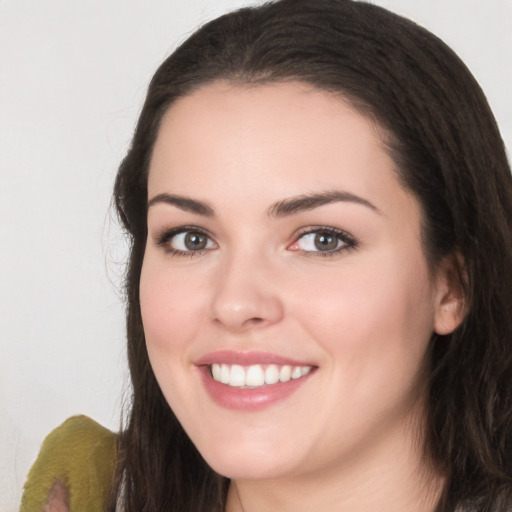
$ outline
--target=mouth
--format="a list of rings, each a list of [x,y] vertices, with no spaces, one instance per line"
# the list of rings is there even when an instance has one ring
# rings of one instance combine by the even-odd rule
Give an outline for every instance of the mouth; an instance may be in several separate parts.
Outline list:
[[[273,354],[261,352],[236,352],[227,350],[210,353],[195,362],[201,376],[206,391],[216,404],[224,408],[246,412],[262,410],[290,397],[303,387],[318,370],[318,366],[305,361],[299,361]]]
[[[217,382],[233,387],[244,389],[255,389],[279,383],[284,383],[301,378],[309,374],[313,370],[313,366],[305,365],[254,364],[247,366],[237,364],[213,363],[209,367],[211,377]]]

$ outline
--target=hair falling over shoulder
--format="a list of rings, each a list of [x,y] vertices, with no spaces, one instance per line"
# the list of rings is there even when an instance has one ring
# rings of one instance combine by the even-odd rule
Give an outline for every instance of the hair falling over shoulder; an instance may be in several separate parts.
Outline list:
[[[512,509],[512,193],[512,180],[503,143],[483,92],[463,63],[442,41],[414,23],[368,3],[345,0],[282,0],[239,10],[209,22],[190,37],[159,67],[151,82],[129,151],[119,169],[113,193],[118,214],[132,242],[126,280],[128,355],[133,394],[125,425],[120,433],[117,466],[108,509],[129,512],[223,512],[229,481],[209,468],[183,430],[159,389],[148,359],[139,304],[139,282],[146,238],[147,176],[151,153],[162,117],[173,101],[216,79],[245,85],[296,80],[341,95],[363,114],[375,120],[389,135],[389,150],[402,183],[418,198],[424,211],[423,244],[432,269],[448,256],[455,259],[453,275],[462,291],[466,313],[464,322],[454,333],[444,336],[432,335],[430,350],[430,370],[425,455],[447,478],[437,511],[505,512]]]

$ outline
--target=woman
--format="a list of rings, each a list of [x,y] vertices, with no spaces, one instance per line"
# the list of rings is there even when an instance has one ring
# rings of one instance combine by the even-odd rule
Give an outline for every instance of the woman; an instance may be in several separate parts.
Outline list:
[[[153,77],[130,150],[120,168],[115,185],[116,207],[133,243],[127,276],[129,361],[134,395],[126,427],[119,434],[115,472],[107,508],[130,511],[377,510],[509,510],[511,506],[512,449],[511,329],[512,185],[503,144],[482,92],[463,64],[442,42],[415,24],[372,5],[344,0],[283,0],[226,15],[202,27],[165,61]],[[66,481],[53,488],[53,503],[66,502]]]

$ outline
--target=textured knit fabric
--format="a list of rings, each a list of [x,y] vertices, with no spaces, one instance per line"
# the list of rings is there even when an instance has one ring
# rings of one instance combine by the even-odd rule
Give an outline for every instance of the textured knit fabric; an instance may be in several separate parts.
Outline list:
[[[103,512],[114,469],[116,437],[113,433],[86,416],[76,416],[70,418],[48,435],[43,444],[38,457],[30,471],[24,489],[20,512],[42,512],[54,484],[58,481],[66,486],[69,496],[70,512]]]

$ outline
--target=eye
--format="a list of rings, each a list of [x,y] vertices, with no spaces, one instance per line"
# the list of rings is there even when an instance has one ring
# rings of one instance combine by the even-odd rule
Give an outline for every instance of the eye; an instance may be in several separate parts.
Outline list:
[[[355,239],[345,231],[333,228],[321,227],[323,228],[311,228],[299,235],[293,243],[288,249],[294,251],[299,251],[305,253],[317,253],[326,256],[338,253],[344,250],[353,248],[357,245]]]
[[[161,235],[157,237],[156,244],[160,246],[164,246],[166,250],[174,255],[190,255],[199,254],[207,250],[215,248],[216,246],[212,239],[204,232],[198,229],[176,228],[165,232]]]

